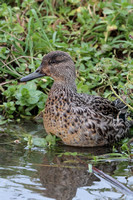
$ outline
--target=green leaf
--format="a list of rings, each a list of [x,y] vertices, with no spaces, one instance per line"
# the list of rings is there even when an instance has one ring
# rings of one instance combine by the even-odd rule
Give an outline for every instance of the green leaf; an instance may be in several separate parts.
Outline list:
[[[15,26],[13,30],[14,32],[19,33],[19,34],[24,32],[24,28],[18,23],[16,24],[15,25]]]
[[[88,164],[88,169],[89,173],[92,173],[93,172],[92,168],[92,164]]]
[[[47,146],[47,142],[45,138],[43,138],[33,137],[33,145],[39,147],[46,147]]]
[[[49,146],[54,146],[56,143],[56,136],[54,135],[49,134],[46,136],[46,140]]]
[[[108,14],[107,15],[112,14],[115,12],[115,11],[108,8],[104,8],[103,10],[103,14],[106,14],[104,15]]]

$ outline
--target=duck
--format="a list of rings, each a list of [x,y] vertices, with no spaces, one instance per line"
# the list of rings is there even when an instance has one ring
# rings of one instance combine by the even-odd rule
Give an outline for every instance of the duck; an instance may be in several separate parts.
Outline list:
[[[108,99],[98,96],[91,95],[83,93],[78,93],[75,81],[76,79],[76,71],[74,62],[71,57],[67,52],[61,51],[52,51],[44,56],[42,60],[41,65],[32,73],[20,79],[21,82],[29,81],[41,77],[48,76],[54,79],[54,82],[48,95],[48,96],[43,113],[43,119],[44,127],[47,133],[48,134],[52,134],[60,138],[65,145],[81,147],[91,147],[111,145],[119,141],[127,135],[129,131],[130,126],[126,118],[127,113],[127,109],[124,103],[122,103],[118,98],[114,101],[109,101]]]

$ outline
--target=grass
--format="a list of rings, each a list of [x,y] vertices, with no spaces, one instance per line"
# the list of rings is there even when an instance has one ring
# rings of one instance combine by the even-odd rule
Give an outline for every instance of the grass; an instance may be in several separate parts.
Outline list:
[[[1,43],[0,52],[0,124],[4,124],[13,119],[32,117],[38,114],[44,107],[48,93],[53,81],[50,77],[40,80],[34,80],[25,84],[20,84],[19,79],[33,71],[40,65],[43,55],[54,50],[60,50],[68,52],[75,61],[77,72],[77,84],[78,92],[82,92],[95,95],[99,95],[114,100],[113,93],[119,98],[124,98],[125,104],[129,107],[129,111],[133,111],[133,51],[133,2],[116,0],[114,1],[89,1],[71,0],[61,1],[48,0],[42,1],[24,0],[21,4],[19,0],[14,1],[11,0],[7,1],[1,1],[0,6],[0,39]]]

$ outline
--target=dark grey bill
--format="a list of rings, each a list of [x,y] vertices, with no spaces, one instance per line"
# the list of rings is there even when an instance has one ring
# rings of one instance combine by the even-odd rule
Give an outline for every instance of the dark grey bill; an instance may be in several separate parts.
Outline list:
[[[41,66],[37,68],[36,71],[20,79],[21,82],[25,82],[28,81],[41,77],[45,76],[45,74],[41,74]]]

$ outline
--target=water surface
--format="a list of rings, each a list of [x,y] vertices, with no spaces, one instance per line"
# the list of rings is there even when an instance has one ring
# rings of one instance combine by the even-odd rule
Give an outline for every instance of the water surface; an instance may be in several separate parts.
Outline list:
[[[16,199],[21,200],[42,200],[46,199],[69,200],[92,200],[107,199],[111,200],[114,199],[129,200],[133,199],[133,196],[124,193],[121,190],[102,178],[99,177],[92,173],[88,173],[88,169],[81,160],[85,161],[89,159],[89,155],[94,155],[94,156],[108,153],[112,150],[108,148],[76,148],[72,147],[60,146],[50,150],[42,148],[33,148],[31,151],[21,144],[17,144],[9,143],[9,138],[4,135],[4,128],[3,130],[3,136],[1,132],[0,143],[1,143],[0,148],[0,199],[5,200],[12,200]],[[131,160],[123,160],[117,161],[113,160],[109,162],[107,161],[95,164],[97,168],[110,175],[119,181],[126,186],[131,190],[133,190],[133,164]],[[21,133],[28,133],[33,135],[45,135],[45,133],[42,125],[38,125],[32,122],[22,123],[18,125],[10,125],[5,130],[16,134],[16,139],[19,139]],[[76,156],[61,154],[66,152],[76,152],[83,154],[80,156]]]

